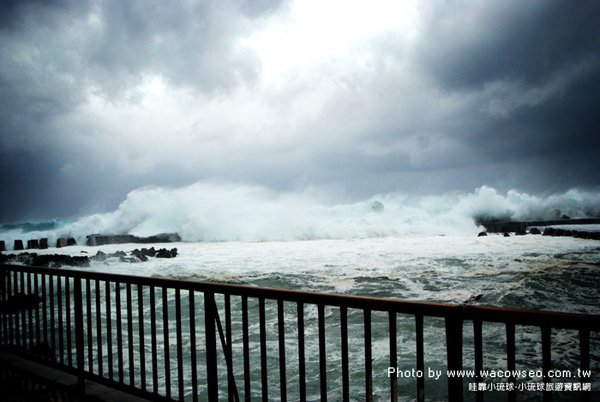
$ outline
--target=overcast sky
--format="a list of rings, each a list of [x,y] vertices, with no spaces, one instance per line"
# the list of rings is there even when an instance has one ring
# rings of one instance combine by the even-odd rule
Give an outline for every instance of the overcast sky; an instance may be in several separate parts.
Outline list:
[[[377,193],[441,194],[450,191],[471,191],[482,185],[547,194],[572,188],[599,189],[600,183],[600,2],[596,1],[280,1],[14,1],[0,5],[0,222],[65,217],[114,209],[129,191],[144,185],[181,186],[200,181],[248,183],[279,191],[298,191],[308,188],[324,189],[346,200],[366,198]]]

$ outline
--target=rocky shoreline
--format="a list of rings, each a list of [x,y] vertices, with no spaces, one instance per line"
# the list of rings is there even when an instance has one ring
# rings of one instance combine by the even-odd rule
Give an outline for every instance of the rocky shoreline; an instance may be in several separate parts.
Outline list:
[[[177,248],[170,249],[162,248],[157,250],[153,247],[149,248],[135,249],[129,252],[121,251],[117,251],[113,253],[106,253],[100,250],[94,256],[73,256],[61,254],[40,254],[27,252],[16,254],[4,254],[0,253],[0,264],[13,264],[13,263],[31,266],[58,268],[65,266],[78,267],[89,267],[91,261],[104,261],[117,260],[121,262],[136,263],[148,261],[151,258],[175,258],[179,252]]]

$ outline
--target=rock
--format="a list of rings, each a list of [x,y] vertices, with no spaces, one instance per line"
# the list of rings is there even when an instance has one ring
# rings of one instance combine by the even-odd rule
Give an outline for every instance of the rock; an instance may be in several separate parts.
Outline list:
[[[384,204],[379,201],[376,200],[371,203],[371,210],[374,212],[380,213],[384,211]]]
[[[29,253],[25,253],[15,254],[4,257],[4,262],[15,262],[30,266],[51,267],[74,266],[81,267],[85,267],[89,266],[89,259],[87,256],[81,257],[71,257],[73,256],[55,254],[49,255],[39,255],[35,253]]]
[[[89,256],[73,256],[54,254],[52,255],[41,255],[37,256],[36,260],[34,265],[38,266],[51,267],[73,266],[78,267],[89,267]]]
[[[143,248],[141,250],[141,254],[145,256],[154,257],[155,257],[156,253],[156,251],[154,247],[149,248],[151,249]]]
[[[483,231],[479,233],[478,236],[479,237],[483,237],[487,236],[487,232]]]
[[[42,249],[47,249],[49,247],[48,240],[47,238],[43,238],[39,240],[39,248]]]
[[[5,251],[7,251],[6,248],[5,242],[6,241],[2,240],[0,242],[0,252]]]
[[[14,240],[14,245],[13,250],[19,251],[17,250],[22,250],[24,249],[23,242],[22,240]]]
[[[478,295],[473,295],[468,298],[468,299],[463,302],[463,304],[472,304],[479,300],[480,300],[483,295],[481,294],[476,294]]]
[[[56,247],[59,248],[66,247],[67,245],[67,239],[65,238],[58,238],[56,243]]]
[[[128,255],[123,251],[117,251],[108,255],[110,257],[125,257]]]
[[[156,254],[156,258],[171,258],[171,254],[170,253],[167,249],[163,248],[161,249],[159,249]]]
[[[98,251],[95,256],[94,256],[90,258],[96,261],[105,261],[107,258],[107,254],[101,251]]]
[[[177,256],[178,252],[177,248],[174,248],[170,250],[168,250],[164,248],[161,249],[156,252],[156,258],[173,258]]]
[[[516,236],[521,236],[526,235],[526,231],[523,229],[520,228],[516,230],[515,233]]]
[[[532,228],[531,228],[529,233],[533,235],[540,235],[541,233],[539,229],[534,227]]]
[[[148,261],[148,257],[142,253],[139,249],[136,249],[134,250],[130,253],[139,259],[139,260],[143,262]]]
[[[553,236],[556,234],[554,234],[556,230],[555,229],[551,227],[546,227],[543,233],[543,236]]]
[[[510,237],[510,234],[508,232],[504,232],[503,236],[506,237]]]

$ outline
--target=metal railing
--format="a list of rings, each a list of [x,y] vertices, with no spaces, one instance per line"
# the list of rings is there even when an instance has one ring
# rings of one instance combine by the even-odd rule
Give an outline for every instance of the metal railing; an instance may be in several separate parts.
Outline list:
[[[600,330],[600,315],[574,314],[464,305],[453,305],[297,291],[72,270],[2,265],[0,269],[0,345],[4,348],[76,375],[83,394],[84,378],[152,400],[320,400],[398,400],[405,392],[422,401],[429,392],[425,361],[445,370],[461,370],[467,357],[472,358],[475,383],[486,383],[481,375],[484,365],[484,343],[498,342],[506,348],[501,354],[508,371],[517,370],[516,331],[541,334],[541,366],[544,376],[553,368],[552,351],[553,330],[571,330],[569,351],[578,350],[575,369],[590,370],[590,334],[597,335]],[[462,376],[447,376],[446,385],[432,384],[450,400],[461,401],[469,392]],[[415,368],[411,379],[389,374],[392,369],[408,369]],[[507,394],[508,400],[516,400],[517,388],[512,386]],[[473,393],[477,401],[483,400],[485,392],[480,388]],[[505,380],[512,385],[521,380],[512,375]],[[553,392],[545,390],[542,398],[549,401]],[[581,400],[590,399],[590,392],[582,391]],[[473,335],[464,333],[472,322]],[[465,341],[473,342],[472,350]],[[435,343],[426,343],[432,337]]]

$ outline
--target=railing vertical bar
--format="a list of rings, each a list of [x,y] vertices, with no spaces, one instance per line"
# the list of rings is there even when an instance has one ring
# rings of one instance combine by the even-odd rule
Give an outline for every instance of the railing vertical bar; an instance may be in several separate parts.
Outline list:
[[[481,373],[482,368],[483,370],[483,354],[482,331],[482,321],[478,319],[473,319],[474,347],[474,358],[475,378],[475,382],[478,384],[482,382]],[[477,402],[483,402],[483,391],[477,390],[475,397]]]
[[[397,315],[395,311],[388,311],[388,321],[390,349],[390,367],[396,368],[398,367],[397,352]],[[398,402],[398,394],[397,375],[390,375],[390,398],[392,402]]]
[[[63,331],[64,327],[63,322],[63,299],[62,280],[62,276],[57,276],[57,300],[58,326],[57,331],[58,329],[59,357],[59,363],[64,365],[64,342]]]
[[[214,293],[208,291],[204,293],[205,328],[206,346],[206,358],[207,376],[208,398],[209,402],[214,402],[218,401],[218,391],[219,387],[218,383],[217,362],[216,336],[215,331],[216,306],[214,298]]]
[[[298,338],[298,349],[299,371],[299,391],[300,401],[306,401],[306,372],[305,349],[304,316],[304,304],[301,302],[297,302],[297,316]]]
[[[169,325],[168,300],[167,287],[162,287],[163,326],[164,360],[165,380],[166,394],[167,398],[171,398],[171,380],[170,357],[169,334]]]
[[[96,336],[98,363],[98,375],[103,377],[103,352],[102,331],[101,318],[102,320],[101,311],[101,293],[99,281],[97,278],[95,281],[95,295],[96,317]]]
[[[39,303],[37,303],[35,309],[35,334],[36,344],[40,344],[40,308]],[[39,297],[39,282],[38,275],[39,277],[38,273],[34,274],[34,294]]]
[[[321,401],[327,401],[327,379],[326,370],[327,366],[326,357],[326,344],[325,323],[324,304],[318,304],[318,327],[319,349],[319,360],[320,382],[320,395]]]
[[[17,346],[21,346],[21,332],[20,315],[18,312],[10,316],[12,317],[14,315],[14,338],[15,336],[14,342]],[[14,270],[13,279],[13,296],[19,294],[19,279],[18,272]]]
[[[224,294],[225,314],[225,332],[226,344],[229,350],[228,355],[232,356],[232,328],[231,305],[231,299],[229,294]],[[229,401],[235,401],[235,389],[233,371],[227,375],[228,385],[228,397]],[[232,364],[232,358],[231,359],[231,366]]]
[[[347,307],[343,306],[340,309],[341,342],[341,351],[342,373],[342,397],[343,401],[350,401],[349,382],[349,358],[348,335]]]
[[[124,366],[123,347],[122,324],[121,294],[121,285],[119,282],[115,282],[115,303],[116,319],[117,347],[117,354],[118,374],[119,382],[122,383],[124,382]]]
[[[143,286],[139,284],[137,286],[138,312],[139,338],[139,345],[140,367],[140,384],[141,389],[145,391],[147,388],[146,378],[145,355],[145,346],[144,323],[144,307]]]
[[[91,279],[86,279],[86,293],[87,323],[87,329],[88,363],[88,368],[90,372],[94,373],[93,356],[93,327],[92,314],[91,291]]]
[[[113,380],[114,374],[114,364],[113,357],[112,338],[113,334],[112,327],[112,318],[111,295],[111,284],[109,281],[105,281],[105,296],[106,308],[105,306],[106,314],[106,323],[107,345],[107,350],[108,378]]]
[[[516,368],[515,337],[515,325],[512,323],[506,323],[506,333],[507,355],[507,369],[513,373]],[[508,379],[508,383],[510,383],[514,386],[512,388],[508,393],[507,398],[509,402],[516,402],[516,377],[512,375]]]
[[[7,271],[2,271],[0,275],[0,302],[5,302],[7,299],[9,292],[8,294],[7,287],[7,279],[10,275],[10,270],[5,270]]]
[[[189,294],[189,313],[190,331],[191,367],[192,395],[193,402],[198,402],[198,387],[197,368],[197,364],[196,353],[197,355],[196,340],[195,307],[195,302],[194,291],[190,289]]]
[[[34,335],[33,314],[32,309],[28,309],[27,315],[28,321],[28,330],[29,346],[30,348],[34,346]],[[27,294],[30,295],[32,294],[32,273],[27,273]]]
[[[266,334],[266,328],[265,305],[265,299],[261,297],[259,300],[259,322],[260,344],[261,368],[261,382],[262,398],[264,402],[268,401],[268,384],[267,361]]]
[[[372,351],[371,316],[371,310],[365,308],[364,313],[364,346],[365,368],[365,388],[366,396],[365,400],[369,402],[373,400],[373,388],[372,365]]]
[[[55,297],[54,288],[55,276],[49,275],[49,303],[50,325],[50,346],[51,350],[56,351],[55,318],[55,301],[54,303]]]
[[[283,402],[287,401],[287,386],[286,363],[285,336],[285,328],[284,319],[285,313],[283,300],[279,299],[277,302],[278,314],[278,324],[279,346],[280,384],[280,400]]]
[[[43,273],[41,277],[42,285],[41,283],[42,291],[42,307],[43,311],[42,318],[42,326],[43,330],[42,334],[44,343],[49,344],[48,335],[48,316],[47,318],[48,313],[47,296],[48,298],[47,291],[47,284],[46,286],[47,279],[47,275]]]
[[[179,399],[181,402],[184,398],[184,379],[183,356],[183,351],[182,347],[183,342],[182,335],[182,327],[181,300],[180,289],[175,289],[176,313],[176,337],[177,341],[178,377],[178,381]]]
[[[249,332],[248,309],[248,301],[247,296],[242,296],[242,321],[243,343],[243,354],[244,376],[244,384],[245,402],[251,402],[251,387],[250,368],[249,345]]]
[[[416,348],[416,361],[417,371],[424,373],[424,340],[423,333],[424,319],[422,314],[415,314]],[[417,399],[419,402],[423,402],[425,399],[424,376],[419,376],[416,381],[417,385]]]
[[[581,371],[586,371],[590,374],[590,330],[587,328],[583,328],[579,330],[580,352],[580,365]],[[581,401],[590,401],[590,392],[581,390]],[[591,377],[583,377],[581,381],[589,381]]]
[[[129,386],[135,386],[135,374],[134,351],[133,327],[132,306],[132,299],[131,284],[129,281],[126,285],[126,298],[127,320],[128,351],[129,373]]]
[[[7,333],[8,327],[7,325],[8,321],[7,321],[9,314],[8,312],[0,312],[1,325],[1,329],[0,344],[7,345]],[[7,285],[6,281],[7,273],[10,271],[0,271],[0,302],[3,306],[6,301],[7,297],[6,285]]]
[[[8,325],[7,342],[8,344],[12,344],[14,340],[13,323],[13,319],[12,314],[7,314],[8,320]],[[7,271],[6,278],[6,297],[7,299],[13,296],[13,282],[11,278],[11,273]]]
[[[19,315],[17,314],[10,314],[10,320],[11,328],[14,328],[14,331],[11,331],[13,338],[13,343],[18,346],[20,345],[20,332]],[[18,285],[19,287],[18,279],[18,275],[17,271],[13,271],[13,281],[12,286],[13,284],[12,295],[15,296],[18,292]],[[13,315],[14,315],[14,326],[13,323]]]
[[[446,338],[447,360],[447,366],[448,370],[458,371],[462,369],[463,327],[463,319],[451,314],[445,316]],[[457,376],[454,377],[448,376],[448,392],[449,400],[453,402],[463,402],[463,397],[462,378]]]
[[[76,357],[78,376],[78,387],[81,394],[84,392],[84,383],[85,361],[84,354],[83,305],[81,279],[75,277],[74,282],[74,304],[75,314],[74,318],[75,324],[75,337]]]
[[[27,327],[26,316],[27,314],[25,310],[21,309],[20,315],[21,317],[21,346],[24,348],[28,347],[27,346]],[[24,272],[20,272],[20,290],[21,294],[25,294],[25,281]]]
[[[158,394],[158,358],[157,345],[156,322],[156,304],[155,287],[151,285],[149,290],[150,294],[150,313],[151,335],[151,343],[152,365],[152,371],[153,393]]]
[[[549,381],[549,377],[548,375],[551,368],[551,328],[545,325],[541,327],[542,349],[542,366],[544,382]],[[543,401],[546,402],[551,401],[552,395],[550,391],[544,390],[543,395]]]
[[[12,343],[12,314],[7,313],[3,321],[5,326],[4,339],[4,344],[8,344]],[[12,297],[12,288],[10,271],[5,272],[4,281],[5,279],[4,301],[8,300],[8,298]]]
[[[72,334],[71,311],[71,295],[70,286],[71,278],[65,276],[65,305],[66,327],[66,335],[67,357],[67,362],[68,366],[72,367],[73,363],[72,356]]]

